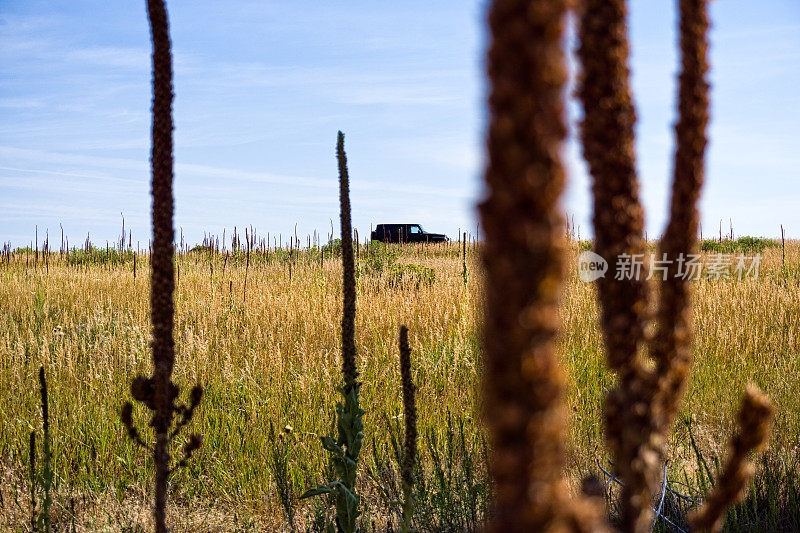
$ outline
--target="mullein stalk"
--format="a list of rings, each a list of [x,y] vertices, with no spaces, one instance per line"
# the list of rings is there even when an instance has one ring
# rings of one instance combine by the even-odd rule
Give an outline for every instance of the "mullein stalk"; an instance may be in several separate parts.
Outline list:
[[[692,324],[691,319],[691,293],[688,281],[681,278],[679,258],[684,254],[696,252],[699,215],[697,207],[704,176],[704,155],[707,142],[705,132],[709,117],[708,83],[705,78],[708,69],[707,56],[707,34],[709,25],[706,0],[680,0],[680,44],[682,68],[679,78],[678,121],[675,126],[676,145],[669,222],[659,244],[660,258],[668,260],[666,278],[660,284],[660,297],[656,320],[656,328],[651,344],[651,354],[655,361],[658,378],[658,403],[653,411],[659,433],[665,436],[679,407],[686,385],[691,357]]]
[[[493,447],[489,465],[495,488],[495,502],[488,529],[496,532],[577,530],[591,531],[604,527],[599,508],[582,500],[569,501],[563,470],[565,465],[566,413],[563,405],[564,375],[554,349],[558,328],[558,302],[563,278],[562,219],[559,201],[564,188],[564,171],[560,157],[566,132],[563,97],[567,77],[562,43],[567,5],[564,0],[495,0],[489,10],[490,43],[487,66],[490,80],[488,141],[487,198],[479,207],[485,238],[483,261],[486,273],[484,340],[484,411]]]
[[[738,432],[730,441],[728,458],[712,492],[705,500],[701,508],[689,517],[693,531],[709,531],[716,532],[721,530],[727,507],[741,501],[747,481],[753,475],[755,468],[749,458],[752,452],[762,450],[767,444],[775,409],[771,402],[757,387],[750,385],[746,391],[737,416]]]
[[[246,295],[247,279],[249,270],[250,258],[250,239],[247,227],[245,227],[246,245],[247,245],[246,254],[246,268],[245,275],[243,283],[243,306],[246,302]]]
[[[466,237],[466,233],[464,233],[462,241],[462,277],[465,288],[468,282],[468,273],[466,261],[466,244],[467,240]]]
[[[36,508],[37,508],[37,502],[36,491],[38,483],[38,478],[36,466],[36,433],[31,430],[29,438],[29,472],[30,494],[31,505],[30,514],[30,523],[31,531],[35,533],[38,531],[38,524]]]
[[[703,177],[706,126],[708,121],[707,44],[708,23],[705,0],[680,0],[680,44],[682,65],[679,87],[675,161],[669,223],[659,246],[659,259],[667,264],[657,308],[655,334],[647,340],[644,335],[648,294],[642,271],[634,269],[630,276],[599,278],[598,283],[602,327],[610,367],[619,374],[619,385],[608,396],[604,406],[607,440],[623,485],[622,494],[622,530],[641,533],[650,529],[652,516],[649,503],[664,456],[665,440],[685,389],[691,355],[690,287],[679,258],[695,249],[699,215],[697,208]],[[624,257],[642,262],[647,238],[642,238],[643,218],[634,166],[633,133],[635,114],[628,84],[626,9],[625,0],[586,0],[582,5],[579,30],[582,71],[578,93],[585,110],[581,131],[584,154],[593,178],[595,251],[613,264]],[[649,339],[653,366],[646,364],[638,354],[639,345]],[[757,412],[766,417],[764,409]]]
[[[39,372],[41,403],[43,422],[43,463],[41,481],[42,488],[44,495],[40,517],[42,528],[45,533],[49,533],[51,529],[50,524],[50,508],[52,504],[52,498],[51,491],[54,475],[52,465],[51,441],[49,419],[49,410],[48,391],[44,368],[42,365]]]
[[[337,140],[337,157],[339,169],[340,187],[340,206],[343,276],[343,312],[341,324],[342,332],[342,372],[345,382],[346,392],[355,385],[358,374],[355,361],[356,351],[354,334],[355,328],[356,298],[355,289],[356,285],[352,238],[352,231],[349,192],[349,178],[346,155],[344,148],[344,135],[340,130]]]
[[[414,479],[414,469],[417,458],[417,415],[415,395],[417,389],[412,380],[411,365],[411,352],[408,341],[408,332],[407,327],[403,325],[400,329],[399,341],[400,363],[402,386],[405,433],[401,472],[403,497],[402,508],[402,519],[401,526],[403,533],[411,531],[414,507],[413,491]]]
[[[678,257],[683,250],[696,250],[699,215],[696,206],[703,180],[706,141],[705,132],[709,117],[708,83],[705,78],[708,68],[707,58],[709,25],[706,0],[680,0],[680,42],[682,69],[679,80],[679,119],[675,127],[677,145],[674,161],[674,177],[669,224],[660,245],[661,255],[671,261],[667,280],[662,283],[657,329],[651,347],[659,375],[658,404],[653,416],[660,424],[657,430],[665,435],[679,407],[685,388],[691,357],[690,293],[688,283],[678,281]],[[714,488],[701,509],[689,518],[694,530],[721,531],[726,509],[741,500],[747,482],[754,472],[754,465],[748,460],[752,452],[761,450],[766,446],[775,409],[770,400],[755,385],[748,385],[737,416],[738,432],[730,441],[730,453]],[[729,239],[733,240],[733,228]]]
[[[584,155],[593,179],[592,188],[594,207],[593,224],[595,229],[594,250],[610,262],[625,254],[642,258],[645,251],[643,211],[638,196],[638,183],[635,172],[634,135],[635,112],[628,82],[629,74],[627,63],[629,51],[625,19],[626,11],[625,0],[584,0],[580,15],[578,55],[582,64],[578,93],[585,109],[580,131]],[[601,302],[601,323],[611,368],[622,373],[632,371],[631,366],[636,364],[635,357],[637,346],[644,338],[644,319],[647,302],[647,286],[642,276],[618,280],[609,276],[598,279],[598,291]]]
[[[592,190],[594,205],[593,223],[595,232],[594,250],[613,265],[622,257],[643,261],[646,245],[643,235],[644,217],[638,194],[639,187],[635,170],[634,137],[635,112],[629,84],[627,25],[627,9],[625,0],[585,0],[581,5],[578,30],[580,41],[578,55],[582,65],[578,93],[584,109],[584,119],[581,125],[583,152],[593,179]],[[605,276],[597,280],[601,328],[603,332],[609,367],[619,374],[619,386],[610,392],[604,403],[604,414],[608,444],[620,477],[625,482],[621,494],[623,531],[643,531],[650,526],[649,497],[656,482],[659,457],[655,450],[661,445],[636,433],[650,433],[650,416],[655,376],[638,356],[638,347],[644,340],[648,295],[645,276],[635,273],[629,277]]]
[[[152,128],[152,183],[153,253],[151,261],[151,316],[153,331],[152,352],[153,374],[152,378],[154,415],[151,423],[155,434],[153,457],[156,468],[154,517],[157,533],[166,531],[165,523],[167,488],[170,458],[168,452],[168,432],[172,422],[173,412],[172,406],[178,390],[170,381],[175,361],[174,348],[174,299],[175,275],[173,263],[174,246],[173,208],[173,179],[172,62],[167,14],[163,0],[148,0],[148,11],[153,43],[153,88],[154,92]]]
[[[353,533],[356,529],[361,497],[355,490],[358,461],[363,441],[363,416],[365,412],[359,405],[359,395],[361,384],[357,379],[355,335],[356,289],[349,193],[349,180],[344,143],[344,135],[340,130],[337,142],[337,156],[339,168],[343,279],[343,314],[341,324],[341,344],[343,385],[340,389],[344,401],[336,404],[336,420],[337,438],[322,436],[321,441],[324,448],[331,453],[333,467],[339,479],[305,492],[301,499],[323,494],[334,495],[336,507],[335,526],[340,533]]]
[[[166,8],[163,0],[148,0],[147,5],[153,45],[153,89],[151,166],[152,170],[152,214],[153,236],[151,256],[151,320],[153,329],[152,352],[153,375],[149,378],[138,376],[132,381],[131,392],[134,399],[146,405],[152,412],[150,423],[154,433],[154,442],[152,446],[145,443],[132,420],[133,405],[128,401],[122,408],[121,418],[129,436],[135,443],[151,451],[155,467],[154,510],[155,533],[166,533],[166,507],[169,475],[177,468],[183,466],[202,443],[202,437],[192,433],[183,449],[183,458],[173,466],[170,454],[170,444],[184,426],[189,423],[202,397],[203,389],[198,385],[191,390],[189,406],[175,403],[180,389],[171,380],[175,360],[174,325],[174,296],[175,283],[174,256],[173,197],[172,184],[173,180],[172,61]],[[175,415],[179,415],[177,422],[173,424]]]

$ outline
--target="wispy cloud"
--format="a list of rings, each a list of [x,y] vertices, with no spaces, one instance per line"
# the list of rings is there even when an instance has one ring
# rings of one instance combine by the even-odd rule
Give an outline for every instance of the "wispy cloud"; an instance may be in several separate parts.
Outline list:
[[[484,68],[485,2],[427,2],[420,0],[390,3],[356,0],[349,10],[335,4],[232,0],[225,2],[176,2],[172,9],[175,78],[176,220],[193,240],[200,228],[250,224],[285,234],[295,221],[310,230],[326,227],[336,215],[336,165],[333,143],[338,128],[348,134],[355,222],[363,227],[381,221],[410,219],[450,233],[475,221],[474,205],[481,195],[482,131],[486,118]],[[0,222],[0,235],[25,235],[35,225],[58,223],[114,238],[120,211],[141,223],[144,236],[149,214],[150,46],[145,13],[128,2],[72,2],[0,2]],[[774,206],[796,193],[792,172],[800,166],[796,122],[800,101],[794,94],[800,57],[800,12],[794,0],[767,2],[713,2],[711,44],[712,115],[705,208],[712,217],[751,205]],[[677,63],[674,25],[666,24],[663,9],[644,3],[631,10],[632,68],[637,110],[637,154],[650,232],[661,226],[671,165]],[[565,152],[571,176],[565,207],[588,224],[590,207],[588,175],[573,137]],[[784,224],[800,228],[800,215],[781,214]],[[569,107],[570,118],[577,119],[581,111],[573,102]],[[757,232],[760,223],[754,214],[747,222]],[[777,217],[765,207],[757,216]]]
[[[176,163],[175,170],[177,180],[193,177],[205,177],[254,183],[280,185],[328,190],[337,190],[338,182],[334,179],[327,179],[260,172],[190,163]],[[0,157],[60,165],[69,165],[125,171],[133,171],[140,175],[149,172],[149,162],[130,159],[58,153],[39,150],[23,149],[5,146],[0,146]],[[367,182],[361,181],[353,184],[353,190],[412,193],[422,195],[461,198],[467,194],[462,189],[415,184],[393,183],[389,180],[372,180]],[[105,174],[96,174],[13,167],[0,167],[8,172],[46,173],[68,177],[76,177],[101,181],[117,180],[130,182],[135,180],[111,177]],[[6,185],[2,183],[0,190]]]
[[[150,65],[150,54],[148,49],[105,46],[101,47],[90,47],[66,50],[58,57],[67,62],[78,63],[86,65],[87,64],[97,67],[107,67],[149,71]]]
[[[21,97],[9,97],[7,98],[0,98],[0,108],[17,109],[31,109],[44,107],[44,103],[42,99]]]

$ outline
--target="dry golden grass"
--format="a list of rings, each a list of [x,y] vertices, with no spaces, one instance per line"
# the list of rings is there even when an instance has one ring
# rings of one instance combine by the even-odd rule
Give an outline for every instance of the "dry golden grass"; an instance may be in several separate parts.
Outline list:
[[[176,298],[177,361],[174,378],[185,390],[199,380],[207,391],[190,430],[204,434],[205,444],[196,457],[173,481],[173,502],[191,517],[211,513],[215,524],[232,524],[233,517],[257,516],[265,529],[275,528],[282,520],[273,482],[267,466],[270,421],[280,428],[291,424],[291,474],[301,492],[322,480],[324,455],[316,435],[329,430],[339,378],[339,323],[341,315],[341,266],[338,258],[304,261],[301,253],[290,274],[285,263],[253,261],[249,267],[246,296],[242,294],[245,265],[215,258],[212,279],[207,255],[181,256]],[[118,416],[132,376],[150,371],[147,263],[140,258],[135,283],[131,263],[116,267],[94,264],[82,267],[60,264],[53,253],[48,270],[28,268],[22,255],[0,267],[0,451],[4,467],[0,527],[12,530],[25,513],[28,432],[41,427],[37,382],[38,365],[44,365],[49,380],[54,461],[58,483],[56,509],[68,514],[69,494],[76,495],[82,524],[108,516],[117,527],[150,519],[142,509],[143,495],[151,490],[149,457],[128,440]],[[403,412],[396,339],[400,324],[407,324],[412,349],[421,439],[427,429],[443,429],[448,413],[465,420],[471,436],[481,434],[478,382],[480,358],[480,275],[475,262],[476,250],[468,251],[470,277],[465,289],[458,250],[453,247],[404,248],[399,261],[434,267],[437,279],[430,288],[391,288],[384,280],[363,274],[359,279],[356,340],[363,381],[367,456],[374,436],[384,438],[384,416],[395,417]],[[720,455],[732,430],[739,397],[747,382],[756,382],[774,401],[778,410],[771,441],[773,449],[793,456],[800,431],[800,320],[797,267],[800,262],[800,243],[792,240],[785,251],[789,274],[783,278],[780,247],[764,251],[759,279],[694,282],[695,342],[690,384],[680,416],[692,416],[702,449]],[[567,404],[571,412],[569,470],[573,479],[604,457],[600,405],[613,380],[605,366],[593,284],[584,284],[575,276],[577,250],[574,245],[561,308],[563,327],[558,350],[568,373]],[[685,427],[677,423],[668,448],[675,469],[693,464]]]

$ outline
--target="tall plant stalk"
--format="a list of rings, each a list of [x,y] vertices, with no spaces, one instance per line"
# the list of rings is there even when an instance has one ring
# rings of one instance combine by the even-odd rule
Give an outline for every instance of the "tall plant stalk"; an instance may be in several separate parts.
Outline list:
[[[643,235],[644,217],[638,194],[639,186],[635,169],[634,138],[635,112],[629,84],[626,0],[586,0],[582,5],[579,27],[580,46],[577,52],[582,64],[578,94],[585,111],[581,131],[584,157],[589,165],[594,203],[594,251],[614,265],[620,257],[644,257],[646,245]],[[659,457],[648,438],[634,435],[634,431],[644,431],[650,424],[650,401],[657,376],[638,357],[638,347],[643,342],[648,298],[648,287],[643,274],[627,277],[605,276],[596,281],[601,314],[600,320],[610,368],[619,374],[620,384],[607,398],[604,405],[608,444],[620,476],[625,482],[621,495],[624,530],[639,531],[648,526],[650,494],[656,481]]]
[[[604,406],[607,442],[623,485],[621,497],[623,531],[644,532],[652,528],[652,514],[649,504],[665,454],[664,445],[686,385],[691,357],[690,285],[680,259],[695,250],[699,216],[697,206],[703,179],[706,124],[708,120],[707,45],[708,18],[706,0],[680,0],[680,45],[682,69],[679,79],[678,110],[679,118],[675,127],[676,143],[669,223],[659,245],[659,260],[668,266],[660,287],[653,337],[645,339],[649,298],[644,273],[635,269],[628,275],[603,277],[598,280],[598,294],[601,306],[601,324],[610,367],[618,373],[619,385],[609,393]],[[635,115],[629,85],[626,0],[585,0],[581,5],[578,54],[583,68],[578,92],[585,111],[580,133],[584,152],[593,179],[595,251],[615,266],[626,258],[631,261],[644,256],[647,241],[642,236],[644,220],[634,166],[634,130]],[[646,339],[650,345],[651,365],[638,350]],[[733,500],[727,497],[721,507],[726,508]],[[759,429],[752,425],[744,431]]]
[[[173,177],[172,62],[166,9],[163,0],[148,0],[148,11],[153,43],[153,108],[151,157],[152,171],[152,193],[153,251],[151,265],[151,316],[153,331],[152,351],[153,375],[152,379],[154,416],[151,423],[155,434],[153,457],[156,469],[155,482],[155,505],[154,516],[157,532],[166,531],[164,526],[169,468],[168,441],[168,431],[172,422],[173,413],[172,404],[177,393],[171,379],[175,359],[174,352],[174,300],[175,274],[173,264]]]
[[[31,509],[30,510],[30,527],[32,532],[36,533],[38,529],[37,501],[36,492],[38,480],[36,465],[36,433],[32,430],[29,435],[29,493]]]
[[[363,416],[366,412],[359,406],[359,396],[361,384],[357,379],[355,335],[356,289],[349,193],[349,180],[346,155],[344,149],[344,134],[339,130],[337,141],[337,156],[339,169],[341,233],[343,276],[343,312],[341,324],[341,345],[343,385],[339,390],[344,400],[336,404],[336,424],[337,438],[322,436],[321,441],[324,448],[331,453],[331,460],[336,474],[339,479],[309,490],[302,495],[301,499],[323,494],[334,494],[336,509],[335,521],[338,532],[351,533],[356,531],[361,496],[355,490],[358,462],[363,440]]]
[[[53,501],[51,492],[54,480],[54,473],[52,461],[48,387],[43,365],[39,371],[39,378],[41,402],[43,436],[42,445],[43,460],[40,474],[37,469],[36,433],[32,431],[29,438],[29,474],[31,507],[30,512],[30,523],[31,531],[36,532],[49,533],[51,529],[50,511]],[[37,492],[40,487],[44,497],[41,502],[41,509],[37,512]]]
[[[598,508],[582,501],[568,502],[564,476],[565,448],[564,374],[558,363],[554,347],[558,326],[558,299],[563,277],[562,220],[560,201],[565,179],[560,153],[566,133],[563,97],[566,80],[566,70],[562,45],[567,2],[558,0],[508,0],[493,2],[489,12],[490,44],[488,55],[489,95],[488,166],[484,175],[489,195],[479,207],[485,239],[483,258],[486,274],[484,338],[484,410],[493,446],[490,468],[495,485],[495,507],[489,526],[490,532],[559,531],[600,513]]]
[[[484,384],[486,418],[494,446],[490,467],[496,490],[495,510],[489,527],[491,531],[600,531],[608,528],[595,499],[567,500],[563,475],[565,461],[563,393],[564,377],[553,352],[558,323],[557,302],[562,279],[561,216],[559,202],[564,183],[560,154],[565,134],[562,94],[566,77],[562,47],[565,1],[494,0],[489,15],[491,38],[487,64],[490,81],[488,142],[487,199],[479,206],[485,233],[483,259],[486,271],[484,342],[485,353]],[[688,371],[691,334],[688,280],[679,276],[677,263],[663,283],[651,349],[652,365],[637,352],[646,339],[648,286],[641,272],[628,276],[611,276],[598,280],[602,327],[609,365],[620,378],[604,404],[608,443],[624,485],[622,495],[622,531],[645,532],[652,527],[649,503],[667,432],[679,404]],[[646,247],[643,210],[639,201],[634,154],[634,111],[629,82],[625,0],[586,0],[580,4],[579,55],[583,67],[578,92],[585,111],[580,137],[593,179],[595,251],[616,266],[620,258],[643,257]],[[694,249],[697,229],[697,204],[702,178],[708,103],[705,62],[707,21],[705,0],[680,0],[681,70],[673,191],[669,225],[661,246],[662,256],[673,259]],[[741,429],[722,480],[727,487],[711,496],[712,502],[694,523],[718,525],[720,513],[741,490],[746,453],[764,445],[772,409],[765,397],[750,389],[739,418]]]
[[[403,533],[412,531],[412,520],[415,502],[413,497],[414,469],[417,458],[417,427],[416,388],[413,382],[411,367],[411,351],[408,341],[408,329],[404,324],[400,329],[399,339],[400,367],[402,384],[404,419],[404,426],[405,430],[401,472],[403,497],[401,529]]]
[[[50,509],[53,502],[51,491],[54,478],[54,474],[52,461],[49,408],[48,389],[44,367],[42,366],[39,371],[39,376],[41,403],[43,423],[43,465],[41,479],[41,483],[44,496],[40,518],[43,532],[48,533],[51,531],[50,515]]]
[[[345,382],[345,393],[355,385],[358,374],[355,361],[356,357],[356,350],[354,334],[355,328],[356,298],[355,290],[356,286],[352,236],[351,211],[349,195],[349,178],[346,154],[344,148],[344,134],[339,130],[337,140],[337,156],[339,171],[340,193],[340,209],[343,279],[343,312],[341,324],[342,334],[341,346],[342,356],[342,372]]]
[[[729,445],[729,454],[712,491],[706,498],[701,508],[688,517],[694,531],[709,531],[716,532],[721,531],[726,510],[729,506],[740,501],[744,495],[744,490],[755,469],[750,457],[753,451],[760,451],[766,446],[775,412],[775,409],[768,397],[751,384],[746,390],[737,415],[738,432],[731,438]]]
[[[153,413],[149,425],[153,428],[154,442],[152,446],[146,444],[132,422],[132,405],[129,401],[123,406],[121,417],[130,437],[138,444],[149,449],[152,453],[155,467],[154,508],[155,533],[166,532],[166,512],[168,480],[173,469],[170,451],[170,443],[191,419],[202,396],[202,387],[196,386],[191,390],[189,406],[175,403],[180,389],[171,380],[175,359],[173,294],[175,286],[174,254],[173,201],[172,183],[173,179],[172,63],[167,13],[164,0],[148,0],[147,5],[153,45],[153,90],[151,163],[152,171],[152,213],[153,235],[151,259],[151,318],[153,330],[152,351],[153,375],[149,378],[137,376],[130,387],[133,398],[146,405]],[[184,457],[177,465],[182,467],[202,441],[199,435],[192,434],[184,449]],[[181,417],[173,427],[175,414]]]

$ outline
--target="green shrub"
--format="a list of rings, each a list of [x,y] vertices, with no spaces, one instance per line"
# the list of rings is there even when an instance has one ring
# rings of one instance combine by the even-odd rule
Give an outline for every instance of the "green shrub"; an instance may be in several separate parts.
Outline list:
[[[383,245],[372,250],[366,255],[366,259],[359,261],[357,268],[357,277],[368,276],[381,279],[386,282],[389,287],[411,288],[418,289],[424,286],[431,286],[435,280],[435,269],[421,265],[397,263],[399,252],[394,248]]]
[[[418,289],[424,286],[431,286],[435,280],[435,269],[419,265],[409,264],[392,264],[387,271],[387,282],[390,287],[401,287]]]
[[[735,240],[727,239],[720,240],[706,239],[702,240],[700,244],[700,250],[704,252],[723,253],[761,253],[767,248],[777,247],[779,244],[776,240],[757,237],[744,236]]]
[[[322,251],[324,255],[329,257],[332,256],[340,257],[342,252],[342,246],[341,239],[337,239],[330,240],[330,241],[321,247]]]
[[[135,252],[131,250],[126,250],[122,251],[112,248],[99,248],[91,245],[88,250],[84,249],[72,249],[67,255],[67,263],[72,266],[87,264],[111,264],[113,265],[124,264],[128,262],[132,262]]]
[[[394,248],[387,246],[383,243],[374,243],[370,245],[369,250],[364,259],[358,262],[356,274],[358,277],[362,275],[379,277],[386,271],[390,270],[395,265],[400,253]]]

